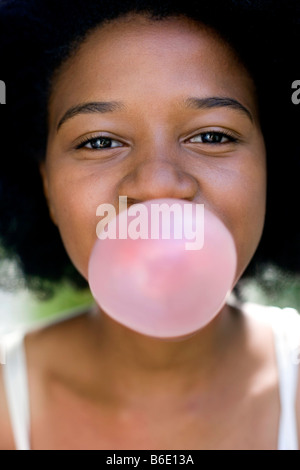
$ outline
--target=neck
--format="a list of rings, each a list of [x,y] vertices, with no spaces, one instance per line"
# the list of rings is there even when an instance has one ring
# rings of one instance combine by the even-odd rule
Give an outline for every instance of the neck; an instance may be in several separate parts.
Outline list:
[[[226,305],[213,321],[207,326],[192,336],[172,341],[159,340],[136,333],[115,322],[97,308],[91,314],[76,319],[61,329],[63,350],[59,349],[51,356],[58,375],[68,387],[75,388],[81,393],[88,394],[96,400],[102,399],[108,402],[132,404],[157,401],[161,403],[170,401],[170,390],[175,401],[196,391],[198,397],[200,393],[209,394],[213,383],[217,383],[224,370],[230,372],[232,362],[243,338],[241,317],[235,314],[235,309]]]
[[[137,333],[121,325],[113,320],[105,314],[98,308],[94,320],[101,338],[101,343],[108,353],[120,356],[123,363],[134,369],[141,369],[148,372],[176,368],[184,366],[194,360],[198,363],[206,355],[205,362],[207,361],[207,353],[210,357],[216,354],[219,348],[224,346],[224,334],[228,329],[229,324],[231,321],[230,307],[226,305],[213,321],[209,325],[192,335],[184,337],[172,339],[161,339],[151,337]]]
[[[169,389],[170,381],[190,382],[194,377],[202,377],[202,381],[208,381],[210,376],[217,370],[216,365],[221,363],[229,345],[232,347],[233,340],[238,337],[237,332],[238,317],[234,313],[232,307],[225,305],[223,309],[211,323],[192,336],[173,340],[164,340],[148,337],[134,332],[117,323],[99,310],[90,319],[92,327],[92,333],[95,340],[93,357],[97,358],[102,365],[105,357],[106,371],[110,376],[115,375],[122,378],[127,384],[143,383],[145,387],[156,382],[161,390],[164,380]]]

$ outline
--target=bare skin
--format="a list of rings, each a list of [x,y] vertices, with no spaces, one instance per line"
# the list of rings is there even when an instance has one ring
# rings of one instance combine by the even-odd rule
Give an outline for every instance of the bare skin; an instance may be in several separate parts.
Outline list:
[[[129,17],[111,23],[92,33],[74,57],[69,60],[56,75],[49,107],[49,133],[47,153],[41,172],[52,219],[57,225],[72,262],[86,279],[88,261],[96,236],[96,209],[100,203],[112,203],[117,208],[119,195],[127,195],[130,203],[164,197],[184,199],[204,204],[224,222],[234,237],[238,256],[237,281],[252,257],[261,236],[265,213],[266,179],[265,146],[259,123],[253,83],[250,77],[229,47],[212,32],[185,19],[171,19],[154,23],[142,17]],[[213,322],[193,336],[174,342],[159,341],[135,333],[116,323],[98,309],[74,319],[29,335],[26,339],[31,405],[31,439],[33,449],[276,449],[280,410],[277,372],[272,333],[269,328],[260,325],[227,304]],[[197,109],[186,105],[190,98],[225,97],[237,101],[242,107],[219,107]],[[123,102],[108,112],[66,114],[69,109],[85,102]],[[0,407],[0,445],[4,448],[14,448],[6,403],[2,399]],[[105,148],[97,148],[100,136],[106,138]],[[212,144],[207,141],[213,136],[222,142]],[[94,138],[83,146],[82,140]],[[4,386],[0,381],[0,397]]]

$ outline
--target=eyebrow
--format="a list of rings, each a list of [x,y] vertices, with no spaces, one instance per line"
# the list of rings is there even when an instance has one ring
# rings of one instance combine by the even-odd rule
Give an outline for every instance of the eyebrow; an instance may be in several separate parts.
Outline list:
[[[238,101],[229,97],[209,97],[203,98],[189,97],[184,102],[187,108],[201,109],[222,108],[229,108],[237,110],[246,115],[253,123],[253,117],[250,111]],[[72,107],[68,110],[66,112],[60,120],[57,126],[57,132],[64,123],[75,116],[82,114],[100,113],[102,114],[116,111],[126,108],[122,102],[114,101],[109,102],[90,102],[77,105]]]
[[[110,102],[90,102],[77,105],[72,107],[68,110],[66,112],[60,120],[57,126],[57,132],[63,124],[68,120],[80,114],[101,113],[101,114],[115,111],[124,108],[123,104],[120,102],[112,101]]]
[[[187,99],[186,98],[185,103],[187,107],[197,109],[223,108],[229,108],[237,110],[243,113],[253,122],[254,120],[252,115],[250,111],[243,105],[238,101],[232,98],[228,97],[215,97],[199,98],[191,97]]]

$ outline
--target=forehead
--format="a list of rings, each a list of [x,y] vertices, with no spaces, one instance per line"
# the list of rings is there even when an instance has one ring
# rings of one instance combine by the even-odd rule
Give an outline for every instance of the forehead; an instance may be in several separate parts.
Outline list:
[[[72,57],[66,61],[56,75],[50,105],[58,110],[84,101],[108,97],[115,100],[126,100],[126,95],[135,97],[148,95],[174,98],[191,94],[204,95],[233,93],[235,98],[242,100],[245,105],[251,106],[253,100],[254,88],[251,78],[231,47],[213,30],[204,25],[183,17],[173,17],[161,20],[153,20],[141,15],[129,15],[103,25],[90,33]]]

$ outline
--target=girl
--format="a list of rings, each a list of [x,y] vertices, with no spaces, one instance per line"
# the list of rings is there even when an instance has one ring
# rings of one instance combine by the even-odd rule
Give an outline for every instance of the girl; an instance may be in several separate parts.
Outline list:
[[[291,103],[292,63],[287,44],[297,40],[297,14],[294,2],[250,1],[183,2],[129,1],[14,1],[1,3],[1,60],[7,91],[1,158],[1,213],[0,232],[7,255],[16,255],[32,289],[42,291],[52,282],[67,278],[81,286],[86,284],[90,254],[96,239],[96,208],[104,202],[118,207],[119,196],[126,195],[131,204],[152,199],[173,198],[201,203],[221,219],[232,234],[237,252],[236,285],[243,274],[263,262],[275,262],[297,272],[299,265],[298,226],[294,221],[297,199],[295,185],[297,170],[296,107]],[[0,446],[5,449],[296,449],[299,444],[297,434],[300,421],[300,390],[297,384],[297,352],[300,325],[296,311],[248,306],[238,302],[225,305],[213,321],[192,336],[171,343],[139,334],[113,321],[99,306],[73,318],[23,335],[19,332],[8,339],[0,383]],[[286,21],[289,37],[280,34]]]

